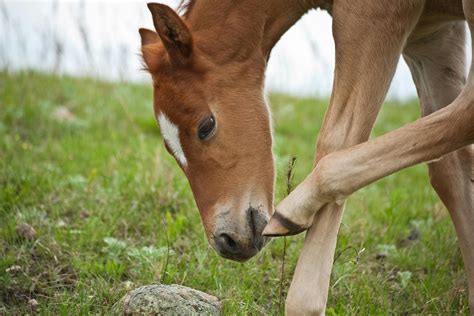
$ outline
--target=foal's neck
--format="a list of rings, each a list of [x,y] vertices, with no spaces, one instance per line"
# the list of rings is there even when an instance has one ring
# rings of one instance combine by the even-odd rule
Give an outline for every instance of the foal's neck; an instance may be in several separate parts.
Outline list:
[[[304,15],[309,9],[320,7],[326,9],[331,5],[332,0],[241,0],[237,1],[229,0],[202,0],[193,2],[186,16],[188,25],[201,49],[214,56],[222,63],[232,60],[241,60],[247,58],[259,48],[264,57],[268,58],[271,51],[282,35]]]

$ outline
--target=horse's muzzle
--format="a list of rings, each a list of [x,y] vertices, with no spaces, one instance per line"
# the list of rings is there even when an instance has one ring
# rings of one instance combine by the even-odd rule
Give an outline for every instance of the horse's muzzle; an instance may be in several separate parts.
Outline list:
[[[243,229],[241,228],[234,230],[230,227],[225,227],[217,231],[214,235],[214,242],[216,250],[222,257],[241,262],[246,261],[258,253],[267,242],[269,238],[262,235],[262,232],[268,222],[267,215],[251,207],[246,212],[246,227]]]

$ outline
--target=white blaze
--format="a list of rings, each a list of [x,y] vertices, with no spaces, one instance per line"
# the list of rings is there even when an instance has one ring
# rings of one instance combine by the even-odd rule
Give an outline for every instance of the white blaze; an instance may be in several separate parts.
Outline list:
[[[176,159],[180,162],[182,166],[187,166],[187,161],[185,156],[180,142],[179,133],[178,127],[170,121],[168,117],[165,114],[161,113],[157,117],[161,132],[161,133],[167,145],[171,150]]]

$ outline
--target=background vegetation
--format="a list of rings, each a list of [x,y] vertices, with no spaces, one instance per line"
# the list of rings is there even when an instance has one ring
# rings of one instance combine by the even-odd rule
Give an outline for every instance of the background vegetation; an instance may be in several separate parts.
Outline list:
[[[223,299],[225,314],[279,314],[278,307],[283,238],[274,240],[255,258],[244,265],[219,258],[208,245],[186,179],[170,156],[165,152],[152,112],[150,87],[130,84],[112,84],[86,79],[75,79],[28,72],[14,74],[2,72],[0,76],[0,314],[22,314],[35,310],[45,314],[111,313],[115,304],[128,290],[141,285],[158,282],[183,284],[215,295]],[[426,167],[422,165],[398,173],[365,188],[349,198],[340,232],[334,268],[332,274],[327,314],[409,314],[432,313],[443,314],[468,313],[467,282],[454,231],[448,215],[428,184]],[[315,140],[328,102],[324,100],[298,99],[280,95],[271,95],[275,127],[275,150],[278,172],[277,191],[279,200],[285,189],[283,176],[289,157],[297,156],[295,183],[301,181],[311,168]],[[413,102],[409,104],[385,104],[373,134],[380,135],[419,117],[418,105]],[[284,293],[288,288],[304,236],[288,238]],[[16,227],[26,222],[37,231],[31,240],[20,236]],[[31,298],[40,304],[36,307],[31,305]]]

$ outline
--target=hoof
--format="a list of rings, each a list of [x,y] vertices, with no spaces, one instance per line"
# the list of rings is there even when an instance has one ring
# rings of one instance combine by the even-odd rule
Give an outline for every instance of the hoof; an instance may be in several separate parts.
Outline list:
[[[307,227],[296,224],[279,213],[275,212],[271,218],[269,222],[263,231],[262,235],[271,237],[280,236],[286,236],[299,234],[307,229]]]

